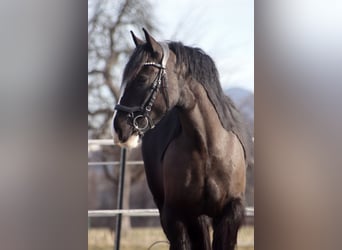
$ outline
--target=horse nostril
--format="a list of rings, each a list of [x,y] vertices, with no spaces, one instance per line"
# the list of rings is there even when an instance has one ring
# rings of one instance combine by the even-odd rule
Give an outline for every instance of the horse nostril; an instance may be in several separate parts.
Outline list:
[[[117,136],[120,142],[124,142],[127,141],[128,137],[129,139],[129,134],[123,133],[123,130],[120,128],[116,128],[115,130],[117,134]]]
[[[121,133],[120,137],[119,135],[119,140],[122,142],[126,142],[128,140],[129,136],[130,135]]]

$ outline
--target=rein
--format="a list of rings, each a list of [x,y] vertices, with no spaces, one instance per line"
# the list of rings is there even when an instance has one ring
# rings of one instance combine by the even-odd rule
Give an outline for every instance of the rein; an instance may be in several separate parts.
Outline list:
[[[161,85],[162,85],[162,80],[164,77],[165,86],[162,87],[167,87],[166,82],[166,65],[169,55],[169,46],[165,43],[159,43],[162,47],[163,52],[162,59],[161,63],[149,62],[145,62],[142,66],[150,66],[155,67],[159,69],[157,76],[153,82],[149,92],[147,96],[144,100],[140,106],[131,107],[119,104],[116,105],[114,109],[120,111],[128,113],[128,118],[129,124],[133,127],[134,131],[138,133],[141,137],[147,131],[155,127],[155,124],[150,115],[153,105],[155,101]],[[164,95],[166,101],[167,109],[169,105],[168,98]]]

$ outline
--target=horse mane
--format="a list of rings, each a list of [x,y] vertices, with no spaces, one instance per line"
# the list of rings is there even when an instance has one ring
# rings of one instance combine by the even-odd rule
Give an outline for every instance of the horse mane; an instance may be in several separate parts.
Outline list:
[[[246,156],[249,155],[248,149],[251,144],[251,138],[246,128],[246,124],[232,100],[224,94],[219,79],[219,74],[214,62],[202,49],[185,46],[179,42],[168,42],[169,46],[176,56],[176,64],[186,77],[192,77],[203,86],[207,93],[209,99],[213,105],[217,113],[223,127],[228,131],[232,131],[240,140],[244,147]]]

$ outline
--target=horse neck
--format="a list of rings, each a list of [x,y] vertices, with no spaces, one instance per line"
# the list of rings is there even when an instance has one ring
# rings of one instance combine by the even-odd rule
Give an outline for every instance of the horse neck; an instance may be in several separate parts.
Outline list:
[[[209,99],[206,91],[204,87],[197,82],[193,81],[184,87],[180,97],[179,104],[180,109],[179,115],[182,126],[182,131],[188,136],[196,137],[195,141],[200,143],[203,149],[207,149],[213,147],[217,147],[219,141],[223,140],[222,136],[226,132],[222,126],[217,113],[213,105]]]

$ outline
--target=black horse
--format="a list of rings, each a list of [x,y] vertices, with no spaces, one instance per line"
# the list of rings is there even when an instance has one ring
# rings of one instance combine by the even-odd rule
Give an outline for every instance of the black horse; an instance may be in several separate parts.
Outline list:
[[[132,34],[136,47],[124,70],[121,95],[113,120],[115,141],[125,147],[136,147],[142,138],[142,150],[148,184],[160,213],[161,224],[166,235],[170,242],[170,249],[219,250],[235,248],[238,230],[244,218],[244,206],[245,176],[249,153],[250,139],[247,135],[245,126],[239,113],[230,99],[224,95],[220,84],[217,70],[213,60],[200,49],[188,47],[176,42],[163,43],[156,40],[144,29],[146,43]],[[211,222],[213,227],[213,240],[211,249],[209,230]]]

